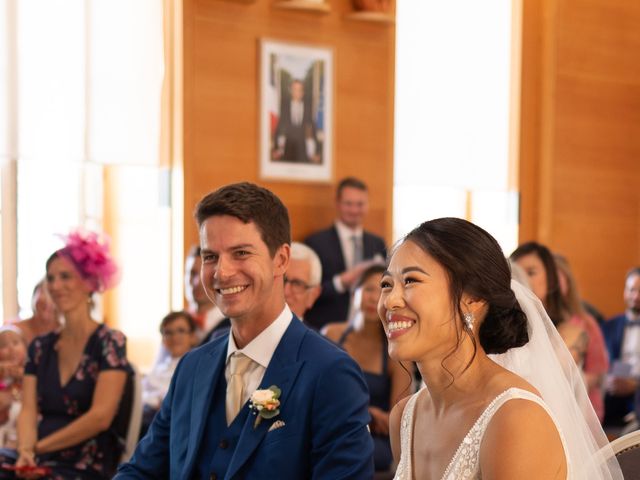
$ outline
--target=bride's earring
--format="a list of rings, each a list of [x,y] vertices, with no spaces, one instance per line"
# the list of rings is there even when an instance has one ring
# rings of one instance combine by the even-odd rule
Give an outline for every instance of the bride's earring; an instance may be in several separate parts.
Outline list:
[[[464,314],[464,321],[465,325],[468,330],[473,331],[474,320],[474,316],[471,312],[467,312],[465,313]]]

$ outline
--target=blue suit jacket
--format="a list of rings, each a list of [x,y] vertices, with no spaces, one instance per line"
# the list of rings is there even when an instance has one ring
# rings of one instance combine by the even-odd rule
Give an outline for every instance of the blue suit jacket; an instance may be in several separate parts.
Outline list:
[[[327,229],[320,231],[308,237],[304,242],[318,254],[322,265],[322,287],[321,294],[310,310],[305,313],[305,323],[318,330],[328,323],[346,321],[349,309],[350,295],[349,291],[342,293],[337,292],[333,283],[334,276],[345,271],[346,267],[341,245],[335,225]],[[386,247],[383,239],[371,233],[363,231],[363,259],[372,259],[377,253],[386,258]]]
[[[275,385],[281,389],[280,414],[273,419],[263,421],[254,429],[254,416],[250,414],[245,423],[236,450],[228,467],[225,479],[274,479],[369,479],[373,477],[373,443],[367,428],[370,418],[368,412],[368,391],[360,370],[356,363],[337,347],[306,327],[295,316],[279,344],[266,371],[260,389]],[[130,462],[120,467],[117,479],[138,478],[189,479],[196,473],[198,449],[202,441],[209,407],[215,395],[226,395],[226,391],[214,391],[220,375],[224,375],[228,339],[226,335],[185,355],[175,371],[168,394],[148,433],[140,442]],[[275,420],[285,421],[284,427],[268,431]]]
[[[628,321],[626,314],[621,314],[604,322],[601,327],[611,362],[620,359],[624,331]]]

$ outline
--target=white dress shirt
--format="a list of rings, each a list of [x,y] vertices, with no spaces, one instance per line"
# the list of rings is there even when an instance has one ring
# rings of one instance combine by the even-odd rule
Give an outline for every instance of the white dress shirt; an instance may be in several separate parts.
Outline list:
[[[148,405],[154,409],[158,409],[167,393],[171,380],[173,374],[181,357],[172,357],[168,355],[166,357],[159,359],[149,374],[142,379],[142,397],[143,403]]]
[[[354,266],[353,236],[355,235],[363,248],[363,231],[362,227],[352,229],[342,222],[338,220],[336,220],[335,225],[340,242],[342,252],[345,263],[345,269],[348,270]],[[337,292],[344,293],[346,290],[340,279],[340,274],[336,274],[333,278],[333,285]]]
[[[242,349],[237,348],[235,341],[230,331],[226,358],[225,377],[227,382],[229,382],[230,376],[230,364],[229,359],[231,355],[237,351],[250,358],[252,362],[243,376],[244,385],[242,403],[244,405],[254,391],[258,389],[273,355],[284,334],[293,318],[293,315],[289,307],[285,304],[284,309],[276,319],[254,339]]]
[[[636,378],[640,378],[640,325],[628,324],[624,330],[623,338],[620,356],[621,361],[629,365],[630,369],[629,376]],[[630,321],[638,321],[640,318],[634,318],[633,314],[627,311],[626,313],[627,317]]]
[[[291,100],[290,108],[291,120],[292,124],[297,126],[303,124],[304,109],[304,105],[302,101],[295,101]]]

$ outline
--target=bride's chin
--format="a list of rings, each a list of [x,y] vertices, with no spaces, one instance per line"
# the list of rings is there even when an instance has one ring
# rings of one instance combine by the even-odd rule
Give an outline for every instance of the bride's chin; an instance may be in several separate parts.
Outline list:
[[[390,347],[388,350],[389,357],[393,360],[398,362],[409,361],[415,361],[411,358],[410,357],[409,359],[407,355],[403,355],[401,349]]]

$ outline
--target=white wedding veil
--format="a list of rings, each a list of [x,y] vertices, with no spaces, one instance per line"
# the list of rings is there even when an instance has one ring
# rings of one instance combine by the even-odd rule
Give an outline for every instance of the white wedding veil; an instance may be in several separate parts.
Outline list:
[[[546,312],[540,300],[528,289],[512,279],[511,287],[519,304],[528,319],[529,342],[523,346],[510,349],[505,354],[488,355],[492,360],[528,381],[538,390],[549,409],[564,441],[568,467],[568,480],[622,480],[623,476],[618,463],[589,400],[581,374],[571,355]]]

